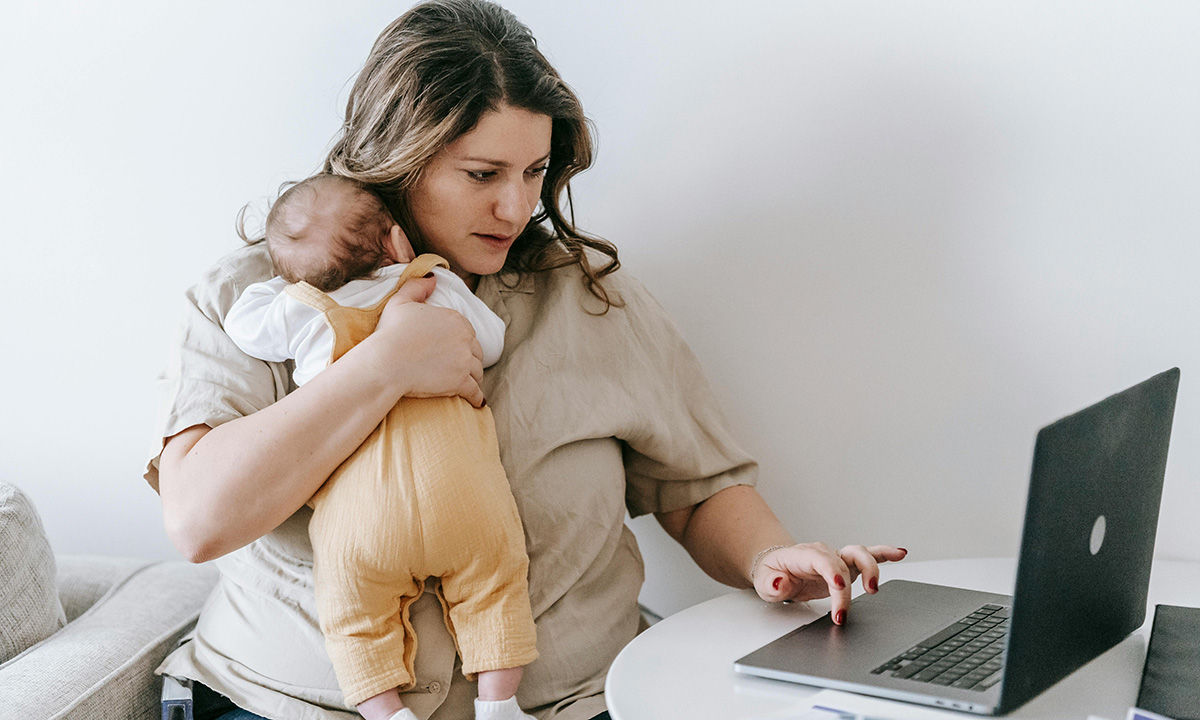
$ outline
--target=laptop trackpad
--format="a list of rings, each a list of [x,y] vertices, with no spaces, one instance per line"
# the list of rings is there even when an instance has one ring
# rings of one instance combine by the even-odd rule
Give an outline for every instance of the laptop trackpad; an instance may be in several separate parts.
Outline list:
[[[875,668],[985,604],[992,603],[1008,604],[1012,600],[1007,596],[892,579],[882,584],[876,595],[862,595],[855,599],[845,625],[837,627],[827,615],[780,638],[738,661],[739,665],[771,669],[798,676],[793,679],[803,682],[804,677],[836,679],[850,681],[860,680]]]

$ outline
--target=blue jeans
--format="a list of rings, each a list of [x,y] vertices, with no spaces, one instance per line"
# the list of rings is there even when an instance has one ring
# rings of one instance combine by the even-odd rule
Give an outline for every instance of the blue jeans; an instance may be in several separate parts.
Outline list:
[[[193,708],[195,720],[267,720],[261,716],[237,707],[231,700],[198,682],[193,682]]]

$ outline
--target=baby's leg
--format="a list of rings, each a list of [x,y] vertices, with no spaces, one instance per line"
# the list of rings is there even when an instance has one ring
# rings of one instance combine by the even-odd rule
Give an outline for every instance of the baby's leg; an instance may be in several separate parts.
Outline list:
[[[485,701],[499,701],[506,700],[514,696],[520,684],[523,674],[523,667],[510,668],[480,672],[477,677],[479,699]]]
[[[476,720],[535,720],[533,717],[523,712],[516,701],[515,694],[523,674],[523,667],[516,667],[503,669],[478,672],[478,685],[479,697],[475,702]]]
[[[441,595],[447,607],[447,623],[456,639],[463,661],[464,674],[476,675],[478,683],[478,698],[475,703],[476,720],[535,720],[520,709],[515,696],[522,678],[524,665],[537,658],[536,632],[530,610],[526,579],[527,563],[523,543],[512,542],[508,553],[480,553],[484,562],[460,572],[442,576]],[[487,546],[492,550],[503,547],[506,543],[496,542]]]
[[[427,436],[414,431],[410,437],[413,457],[421,458],[430,472],[414,473],[421,502],[426,558],[431,574],[441,578],[439,595],[444,604],[447,626],[459,650],[464,675],[479,682],[476,716],[478,720],[534,720],[520,710],[515,697],[525,666],[537,658],[536,633],[528,591],[528,559],[519,514],[496,447],[495,431],[490,411],[474,409],[459,398],[412,401],[413,421],[421,410],[426,421],[412,426],[432,429]]]
[[[395,485],[386,488],[378,473],[355,474],[356,465],[343,465],[347,472],[330,480],[317,499],[309,528],[314,557],[313,571],[319,621],[328,653],[347,704],[357,706],[382,694],[389,695],[413,681],[416,642],[408,614],[411,603],[422,594],[423,583],[414,579],[405,561],[411,559],[402,549],[413,545],[404,533],[408,525],[395,519],[401,516],[404,507]]]
[[[411,711],[405,707],[396,688],[367,699],[355,707],[365,720],[419,720]]]

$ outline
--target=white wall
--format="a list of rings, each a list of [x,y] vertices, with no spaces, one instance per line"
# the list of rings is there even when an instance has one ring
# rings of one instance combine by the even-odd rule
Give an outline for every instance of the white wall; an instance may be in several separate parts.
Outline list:
[[[1184,370],[1159,533],[1159,554],[1200,560],[1198,455],[1200,339],[1195,311],[1200,301],[1200,47],[1200,5],[1190,2],[957,2],[587,2],[514,0],[507,5],[532,26],[547,54],[580,94],[600,133],[599,163],[576,182],[577,217],[585,228],[618,242],[625,266],[657,293],[700,355],[743,440],[763,463],[761,489],[798,538],[900,543],[918,559],[1015,553],[1034,432],[1042,425],[1174,364]],[[37,500],[57,550],[173,556],[140,471],[153,445],[154,377],[163,363],[182,290],[215,258],[238,245],[231,224],[240,205],[267,197],[280,182],[314,170],[337,125],[346,87],[377,33],[402,7],[394,2],[108,3],[21,0],[0,31],[4,211],[0,217],[7,337],[0,359],[0,476],[21,483]],[[666,613],[718,592],[649,521],[634,521],[648,561],[647,603]]]

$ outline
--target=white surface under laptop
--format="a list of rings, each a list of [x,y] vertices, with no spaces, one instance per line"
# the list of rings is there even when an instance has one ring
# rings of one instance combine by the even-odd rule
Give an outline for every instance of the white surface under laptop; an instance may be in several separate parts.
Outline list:
[[[785,720],[805,710],[821,689],[808,685],[770,680],[734,672],[732,662],[782,635],[829,612],[829,600],[783,605],[763,602],[752,590],[732,592],[673,614],[640,634],[620,653],[607,674],[605,697],[613,720]],[[1017,720],[1085,720],[1090,714],[1111,720],[1122,720],[1137,697],[1150,623],[1145,621],[1138,632],[1007,716]],[[885,566],[884,579],[897,578],[998,592],[1012,590],[1016,575],[1016,558],[979,558],[926,561],[914,555],[903,562]],[[1156,560],[1154,565],[1148,602],[1190,606],[1200,605],[1200,562]],[[929,710],[934,718],[945,718],[936,709],[897,703],[911,710]],[[958,713],[960,720],[978,716]]]
[[[811,706],[835,709],[863,716],[872,720],[963,720],[966,716],[960,712],[892,701],[834,690],[825,689],[811,697]],[[780,718],[770,718],[769,720],[789,720],[806,717],[806,710]],[[746,718],[743,720],[768,720],[764,718]]]

